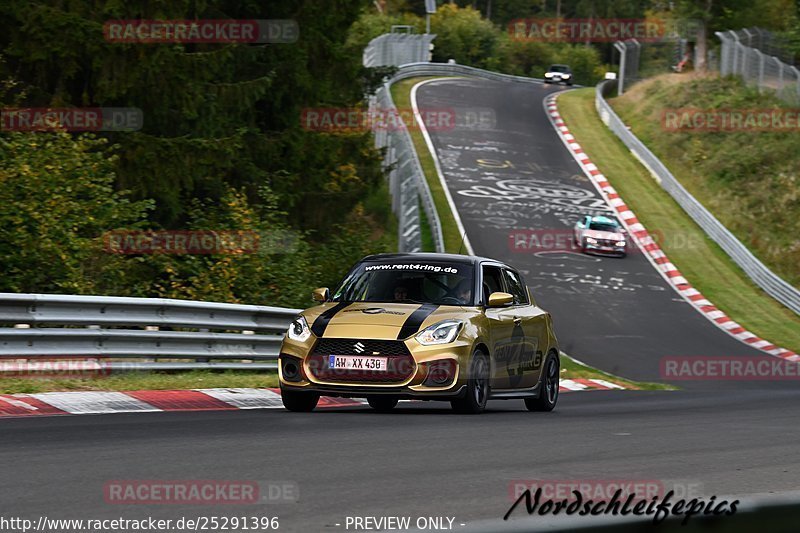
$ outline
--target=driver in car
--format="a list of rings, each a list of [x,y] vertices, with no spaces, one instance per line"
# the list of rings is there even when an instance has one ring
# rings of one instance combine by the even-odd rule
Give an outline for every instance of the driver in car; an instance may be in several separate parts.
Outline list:
[[[394,301],[404,301],[408,299],[408,291],[406,287],[399,284],[394,290]]]
[[[469,304],[471,301],[471,285],[469,280],[463,279],[465,280],[460,281],[455,290],[456,297],[457,297],[461,304]]]

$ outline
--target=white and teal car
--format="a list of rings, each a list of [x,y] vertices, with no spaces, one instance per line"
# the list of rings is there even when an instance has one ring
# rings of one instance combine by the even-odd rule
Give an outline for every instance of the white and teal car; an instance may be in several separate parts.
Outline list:
[[[591,216],[587,215],[578,220],[574,228],[574,242],[583,253],[594,253],[612,255],[623,257],[628,253],[627,232],[617,220],[606,216]]]

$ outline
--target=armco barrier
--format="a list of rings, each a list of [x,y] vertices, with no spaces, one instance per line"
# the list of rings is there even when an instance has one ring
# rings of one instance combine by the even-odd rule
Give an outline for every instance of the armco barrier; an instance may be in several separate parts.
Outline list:
[[[616,88],[616,80],[605,80],[596,87],[595,105],[601,119],[609,128],[657,178],[660,184],[713,241],[717,243],[744,272],[765,292],[796,313],[800,314],[800,292],[774,273],[751,253],[738,239],[688,192],[657,157],[634,135],[633,135],[604,98]]]
[[[274,368],[283,334],[300,310],[274,307],[162,299],[118,297],[0,293],[0,359],[61,358],[155,359],[162,358],[171,361],[112,362],[112,368],[138,369],[233,368]],[[173,362],[174,358],[190,362]]]

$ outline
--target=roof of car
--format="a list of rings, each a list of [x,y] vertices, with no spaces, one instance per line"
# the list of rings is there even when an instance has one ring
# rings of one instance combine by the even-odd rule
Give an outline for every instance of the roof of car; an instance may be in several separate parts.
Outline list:
[[[471,264],[477,264],[488,261],[503,264],[503,262],[495,259],[478,256],[443,253],[430,253],[422,252],[420,253],[387,253],[370,255],[362,259],[362,261],[410,260],[413,261],[440,261]]]
[[[615,224],[620,224],[615,219],[608,217],[600,215],[601,216],[593,216],[591,219],[592,222],[606,223]]]

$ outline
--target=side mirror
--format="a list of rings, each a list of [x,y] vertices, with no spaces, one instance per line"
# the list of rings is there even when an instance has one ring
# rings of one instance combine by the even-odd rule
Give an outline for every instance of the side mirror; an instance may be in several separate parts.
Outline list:
[[[312,299],[317,302],[323,303],[329,300],[329,290],[326,286],[322,288],[318,288],[312,291]]]
[[[495,292],[490,294],[487,305],[487,307],[501,307],[509,305],[513,302],[513,297],[511,294],[503,292]]]

